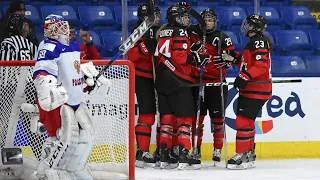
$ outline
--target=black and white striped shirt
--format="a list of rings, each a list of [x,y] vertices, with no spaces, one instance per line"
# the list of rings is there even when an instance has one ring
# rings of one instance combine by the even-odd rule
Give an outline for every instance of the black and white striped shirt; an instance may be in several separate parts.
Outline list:
[[[37,51],[37,46],[27,39],[21,36],[15,35],[4,39],[1,43],[0,54],[0,60],[34,60],[36,59]]]

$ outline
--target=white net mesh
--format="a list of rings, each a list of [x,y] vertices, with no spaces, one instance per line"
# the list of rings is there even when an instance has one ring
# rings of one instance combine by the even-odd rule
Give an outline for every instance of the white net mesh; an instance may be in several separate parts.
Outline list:
[[[93,118],[94,126],[94,146],[89,161],[89,166],[92,171],[113,172],[120,177],[133,178],[134,164],[133,160],[134,152],[134,84],[134,69],[130,62],[126,61],[118,61],[105,72],[104,76],[111,80],[112,84],[109,94],[104,97],[93,97],[87,96],[86,104],[90,111]],[[35,89],[32,82],[32,77],[33,62],[11,62],[0,62],[0,109],[0,147],[21,147],[23,151],[23,155],[29,159],[39,160],[42,144],[47,136],[35,134],[30,131],[30,114],[21,111],[20,107],[22,103],[28,103],[35,104]],[[93,61],[99,71],[104,68],[108,61]],[[114,177],[109,174],[104,174],[103,177],[95,179],[107,179],[108,175],[112,179],[118,179]]]

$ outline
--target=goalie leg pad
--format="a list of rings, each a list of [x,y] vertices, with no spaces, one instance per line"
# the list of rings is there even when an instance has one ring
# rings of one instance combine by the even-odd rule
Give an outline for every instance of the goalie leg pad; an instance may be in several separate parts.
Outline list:
[[[73,180],[70,175],[69,175],[67,171],[63,170],[50,169],[46,169],[45,172],[46,176],[46,180]]]
[[[75,119],[74,110],[70,106],[64,105],[60,107],[61,123],[61,128],[57,130],[57,137],[52,137],[47,139],[43,147],[42,162],[46,164],[50,168],[58,168],[65,169],[75,151],[77,147],[79,135],[79,128],[76,120]]]
[[[74,180],[93,180],[93,178],[89,168],[86,165],[86,168],[84,170],[80,171],[73,172],[69,172],[70,177]]]
[[[72,157],[67,167],[67,170],[73,172],[79,171],[83,171],[88,160],[90,156],[91,151],[93,147],[93,126],[92,117],[91,117],[85,104],[80,104],[80,106],[79,107],[75,113],[76,119],[78,122],[80,126],[80,131],[79,140],[76,151],[75,152],[72,156]]]

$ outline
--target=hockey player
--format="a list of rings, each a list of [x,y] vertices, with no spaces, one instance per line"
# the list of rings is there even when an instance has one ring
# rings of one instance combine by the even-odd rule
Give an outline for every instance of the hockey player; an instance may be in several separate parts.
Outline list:
[[[134,63],[136,72],[135,81],[135,90],[138,103],[139,107],[139,116],[135,131],[138,148],[136,155],[136,167],[155,167],[156,159],[149,152],[150,140],[151,136],[152,126],[155,121],[156,110],[154,81],[153,72],[153,60],[152,60],[156,45],[155,33],[156,33],[159,24],[160,18],[160,10],[156,5],[155,10],[155,19],[154,26],[150,28],[148,32],[135,43],[135,44],[128,52],[128,58]],[[138,7],[138,16],[139,20],[134,27],[138,27],[145,19],[148,15],[149,10],[147,4],[143,4]]]
[[[37,46],[31,42],[31,41],[26,38],[28,35],[29,31],[28,24],[25,20],[23,16],[16,14],[12,14],[9,16],[8,23],[6,29],[7,29],[9,33],[9,37],[5,38],[1,43],[0,56],[1,60],[32,60],[35,58],[37,51]]]
[[[86,164],[93,146],[93,126],[91,118],[86,106],[83,102],[84,96],[82,78],[86,77],[85,81],[88,86],[89,94],[92,95],[98,93],[99,88],[103,85],[109,86],[109,81],[101,75],[95,82],[94,79],[99,73],[95,68],[91,62],[80,65],[80,56],[79,45],[75,42],[69,40],[69,26],[67,21],[64,21],[63,17],[56,15],[50,15],[45,18],[44,29],[46,40],[40,42],[37,60],[34,69],[33,76],[37,94],[37,98],[40,115],[40,122],[43,123],[49,136],[43,145],[40,164],[38,165],[37,177],[41,179],[55,180],[70,179],[92,180],[91,172],[87,170]]]
[[[221,88],[212,86],[210,87],[204,87],[204,100],[202,97],[200,108],[200,114],[197,127],[198,134],[197,145],[197,150],[197,154],[193,154],[194,158],[199,159],[201,156],[201,148],[203,133],[203,123],[204,119],[207,114],[207,111],[209,111],[209,115],[211,119],[211,123],[213,131],[213,142],[214,150],[212,158],[214,162],[215,161],[220,162],[221,158],[221,150],[223,146],[224,131],[221,101]],[[201,17],[205,20],[206,24],[206,41],[205,45],[206,53],[210,55],[215,56],[219,54],[223,51],[230,50],[234,50],[231,38],[224,33],[216,29],[218,18],[216,12],[212,9],[206,9],[201,12]],[[218,63],[213,61],[205,65],[202,79],[204,83],[213,83],[220,82],[220,72],[219,68],[222,67],[222,78],[225,82],[226,70],[230,65],[222,62]],[[202,28],[198,25],[192,25],[188,30],[191,34],[191,43],[196,43],[200,45],[203,43],[198,41],[201,41],[203,37]],[[193,76],[198,82],[200,78],[200,67],[194,67],[192,70]],[[194,87],[193,92],[195,107],[197,110],[197,103],[199,91],[199,87]],[[224,86],[224,101],[226,101],[227,95],[227,88],[228,87]],[[196,116],[193,122],[193,132],[195,131],[196,123]]]
[[[177,130],[179,149],[179,169],[200,169],[200,160],[194,160],[189,155],[189,151],[191,147],[190,136],[190,130],[192,123],[192,117],[194,116],[193,103],[191,88],[186,87],[182,87],[180,83],[189,83],[193,81],[190,75],[192,65],[205,65],[209,60],[209,56],[194,51],[190,52],[190,43],[187,31],[187,29],[190,24],[190,14],[189,9],[180,5],[176,5],[167,10],[168,25],[161,30],[159,34],[159,38],[155,54],[159,58],[159,62],[156,73],[156,87],[158,94],[159,111],[161,116],[160,139],[160,167],[165,169],[168,164],[169,152],[172,147],[173,126],[176,122],[178,126],[178,130]]]
[[[256,157],[255,152],[255,145],[254,141],[255,135],[255,120],[259,112],[267,100],[271,98],[272,94],[272,82],[263,84],[247,84],[251,81],[271,81],[271,64],[270,53],[272,50],[272,45],[270,40],[263,34],[267,26],[267,21],[264,16],[256,15],[250,15],[242,22],[241,29],[242,34],[250,39],[245,48],[242,55],[242,61],[236,62],[240,65],[241,63],[240,73],[235,80],[234,87],[239,89],[239,96],[237,106],[236,129],[237,129],[236,138],[236,153],[228,162],[227,168],[232,169],[245,169],[249,167],[254,167],[254,162]],[[234,51],[229,51],[228,53],[222,54],[222,59],[226,62],[235,62],[237,59]]]

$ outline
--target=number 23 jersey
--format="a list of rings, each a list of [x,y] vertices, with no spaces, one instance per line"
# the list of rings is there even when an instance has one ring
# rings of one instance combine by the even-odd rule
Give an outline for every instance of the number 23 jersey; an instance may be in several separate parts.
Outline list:
[[[240,69],[251,78],[250,81],[270,81],[272,77],[271,74],[271,63],[270,50],[270,46],[266,37],[261,34],[259,34],[252,37],[244,49],[242,59],[241,65]],[[257,99],[267,99],[271,98],[272,94],[272,86],[271,81],[270,83],[258,84],[249,84],[243,89],[239,90],[240,95],[250,98]]]

